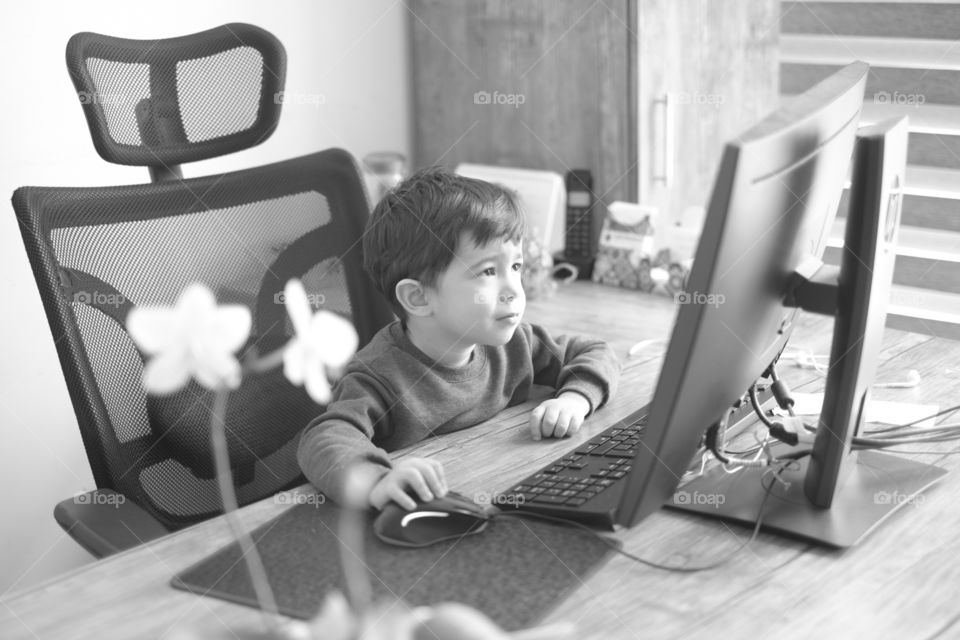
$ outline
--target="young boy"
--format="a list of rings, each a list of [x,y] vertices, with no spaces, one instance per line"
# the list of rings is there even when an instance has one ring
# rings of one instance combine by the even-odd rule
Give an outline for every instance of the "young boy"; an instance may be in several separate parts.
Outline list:
[[[412,457],[393,463],[387,453],[432,436],[460,430],[487,420],[505,408],[527,401],[533,383],[553,386],[558,392],[533,410],[529,423],[532,438],[559,437],[576,433],[585,417],[604,404],[613,393],[619,376],[619,361],[605,342],[576,337],[552,339],[543,328],[522,322],[526,296],[521,286],[523,217],[512,194],[495,185],[433,168],[418,172],[384,197],[371,215],[364,239],[365,268],[382,294],[388,298],[400,320],[382,329],[354,357],[335,386],[331,403],[305,430],[298,451],[299,464],[310,483],[335,500],[342,503],[346,467],[365,464],[380,476],[369,495],[368,504],[379,509],[392,499],[409,510],[417,506],[412,494],[425,501],[445,495],[448,486],[439,462]]]

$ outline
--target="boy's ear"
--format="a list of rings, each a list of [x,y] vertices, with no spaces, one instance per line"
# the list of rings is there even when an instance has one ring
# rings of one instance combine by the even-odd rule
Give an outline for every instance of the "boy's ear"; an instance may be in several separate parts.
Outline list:
[[[412,316],[424,317],[430,315],[432,309],[423,286],[418,280],[407,278],[398,282],[395,288],[395,294],[398,301],[408,314]]]

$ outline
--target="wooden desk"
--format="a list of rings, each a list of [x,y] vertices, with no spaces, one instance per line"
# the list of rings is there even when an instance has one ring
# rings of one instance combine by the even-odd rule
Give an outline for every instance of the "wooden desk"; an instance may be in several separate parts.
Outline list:
[[[859,546],[841,553],[762,532],[753,544],[719,569],[690,574],[651,569],[616,555],[547,619],[576,621],[581,638],[730,638],[809,638],[814,637],[923,638],[960,636],[960,478],[952,473],[914,505],[908,505]],[[0,602],[0,637],[5,639],[160,638],[178,626],[227,625],[234,629],[255,627],[258,619],[252,609],[179,591],[168,586],[171,576],[231,541],[224,522],[216,518],[143,547],[103,560]],[[562,289],[554,299],[529,303],[527,318],[555,329],[603,336],[614,345],[625,366],[618,396],[572,439],[533,443],[523,428],[532,403],[506,410],[497,418],[465,432],[430,440],[403,453],[434,456],[444,463],[453,488],[466,493],[501,490],[651,399],[664,343],[643,350],[638,357],[628,359],[626,352],[636,341],[651,338],[667,339],[675,309],[671,300],[577,282]],[[913,389],[877,389],[876,398],[948,406],[960,400],[960,343],[889,329],[885,338],[878,380],[901,380],[912,367],[922,373],[922,383]],[[659,562],[700,564],[731,552],[750,534],[747,528],[663,510],[618,535],[628,551]],[[791,344],[827,354],[829,321],[810,316],[802,318]],[[282,500],[269,499],[242,509],[247,526],[255,527],[289,508]],[[795,390],[817,391],[823,379],[809,371],[784,366],[783,374]],[[959,463],[954,457],[934,455],[920,458],[953,470]],[[923,448],[949,451],[954,445],[930,445]]]

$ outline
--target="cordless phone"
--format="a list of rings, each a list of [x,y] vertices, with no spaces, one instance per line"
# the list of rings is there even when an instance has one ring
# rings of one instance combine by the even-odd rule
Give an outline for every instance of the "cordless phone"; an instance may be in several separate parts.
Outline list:
[[[587,170],[573,170],[566,173],[565,183],[567,194],[565,245],[563,260],[578,266],[581,278],[589,278],[596,252],[596,241],[593,218],[594,199],[592,174]]]

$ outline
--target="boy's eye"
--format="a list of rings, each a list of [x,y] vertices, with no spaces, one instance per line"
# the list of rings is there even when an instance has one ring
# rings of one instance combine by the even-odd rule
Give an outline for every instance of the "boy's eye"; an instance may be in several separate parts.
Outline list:
[[[494,267],[488,267],[481,272],[481,275],[490,276],[494,276],[496,272]]]
[[[512,264],[512,268],[516,271],[521,271],[523,264],[519,262]]]

